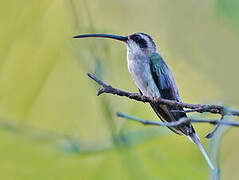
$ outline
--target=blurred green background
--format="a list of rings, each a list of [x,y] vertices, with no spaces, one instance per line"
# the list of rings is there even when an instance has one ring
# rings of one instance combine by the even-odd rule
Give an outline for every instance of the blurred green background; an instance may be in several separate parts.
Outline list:
[[[134,180],[175,180],[208,179],[208,171],[206,162],[197,148],[185,137],[175,135],[166,128],[147,127],[120,119],[115,116],[115,112],[120,111],[142,118],[158,120],[156,116],[148,105],[109,95],[96,96],[98,86],[85,75],[89,71],[113,86],[133,92],[138,92],[127,70],[126,49],[122,43],[109,40],[97,39],[72,39],[73,35],[85,33],[109,33],[123,35],[139,32],[144,32],[151,35],[158,46],[158,50],[174,72],[181,96],[183,101],[193,103],[220,103],[238,109],[238,82],[239,6],[239,2],[235,0],[177,0],[173,1],[163,0],[140,1],[134,0],[68,0],[36,1],[30,0],[14,1],[0,0],[0,18],[1,22],[0,37],[0,179],[14,180],[19,179],[52,179],[61,180],[65,179],[98,180]],[[234,180],[238,179],[239,146],[238,142],[239,134],[238,129],[232,128],[224,137],[221,143],[220,156],[221,179]],[[212,125],[194,125],[205,148],[208,142],[204,137],[211,129]],[[190,114],[195,117],[208,118],[209,114]]]

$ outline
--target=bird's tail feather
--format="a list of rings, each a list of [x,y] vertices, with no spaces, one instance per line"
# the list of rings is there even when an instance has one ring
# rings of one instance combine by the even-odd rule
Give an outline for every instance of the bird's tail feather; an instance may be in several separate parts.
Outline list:
[[[203,155],[209,167],[213,170],[215,170],[215,168],[211,161],[202,145],[201,146],[200,140],[197,134],[196,133],[192,133],[194,134],[189,134],[191,135],[187,136],[193,143],[195,143]]]
[[[153,103],[150,103],[151,106],[157,115],[161,120],[161,121],[166,122],[164,121],[168,122],[175,121],[173,118],[172,114],[171,113],[168,109],[167,106]],[[167,127],[175,133],[179,135],[182,135],[182,132],[176,127]]]
[[[211,161],[203,147],[200,142],[200,140],[194,129],[191,124],[186,125],[181,127],[169,127],[172,131],[178,134],[184,134],[194,143],[195,143],[203,155],[209,167],[213,170],[215,170],[215,169]],[[150,103],[151,106],[161,120],[164,121],[170,122],[175,121],[183,117],[187,117],[185,113],[172,113],[168,107],[167,106],[153,103]],[[182,108],[179,110],[183,110]]]

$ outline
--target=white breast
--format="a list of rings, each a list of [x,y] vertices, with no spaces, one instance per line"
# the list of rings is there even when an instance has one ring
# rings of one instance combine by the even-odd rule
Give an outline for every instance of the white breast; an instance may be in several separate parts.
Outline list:
[[[160,94],[158,89],[153,79],[151,72],[149,63],[149,59],[144,56],[140,55],[136,55],[127,54],[128,68],[132,78],[133,78],[134,82],[136,85],[145,96],[150,97],[160,97]]]

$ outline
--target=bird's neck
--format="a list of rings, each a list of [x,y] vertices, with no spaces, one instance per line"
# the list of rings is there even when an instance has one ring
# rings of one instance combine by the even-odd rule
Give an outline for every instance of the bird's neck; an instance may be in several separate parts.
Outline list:
[[[130,60],[138,60],[147,59],[153,55],[157,53],[154,51],[149,51],[145,49],[141,49],[143,50],[135,51],[127,50],[127,59]]]

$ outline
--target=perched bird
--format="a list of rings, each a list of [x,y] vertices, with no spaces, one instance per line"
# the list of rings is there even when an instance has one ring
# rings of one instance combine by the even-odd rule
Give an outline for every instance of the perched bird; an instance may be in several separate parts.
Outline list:
[[[156,51],[156,46],[152,38],[148,35],[144,33],[135,33],[128,36],[121,36],[106,34],[87,34],[75,36],[73,38],[100,37],[105,38],[109,38],[121,41],[125,43],[127,47],[127,55],[128,69],[135,83],[138,88],[141,95],[146,96],[152,98],[162,98],[176,101],[181,102],[178,90],[174,78],[170,69],[159,54]],[[174,107],[166,105],[162,105],[154,102],[149,103],[159,118],[163,121],[171,122],[173,121],[177,121],[181,118],[187,117],[186,113],[185,113],[181,107]],[[199,138],[194,129],[191,122],[175,127],[168,127],[175,133],[180,135],[185,134],[190,140],[196,144],[204,156],[210,168],[215,169],[209,158],[207,154],[201,144]]]

